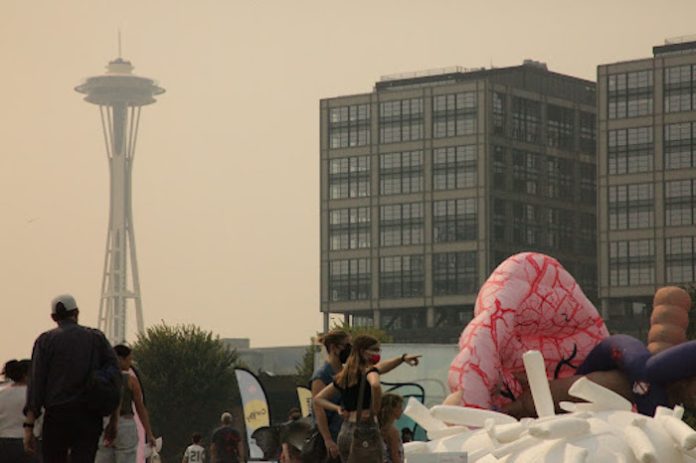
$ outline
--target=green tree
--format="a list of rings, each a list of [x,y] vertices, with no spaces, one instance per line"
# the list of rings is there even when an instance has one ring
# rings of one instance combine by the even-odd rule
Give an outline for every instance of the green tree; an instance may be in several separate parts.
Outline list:
[[[146,403],[154,433],[163,436],[163,447],[162,456],[164,461],[179,461],[192,433],[200,432],[206,435],[218,424],[221,411],[230,410],[239,403],[238,390],[234,372],[237,361],[237,353],[227,348],[218,337],[193,325],[182,325],[170,326],[163,323],[149,328],[139,336],[133,348],[133,356],[137,363],[146,396]]]
[[[302,359],[296,366],[296,380],[297,384],[307,386],[314,370],[314,361],[315,355],[320,349],[316,341],[322,333],[318,333],[311,339],[310,344],[306,349]],[[360,335],[369,335],[374,337],[382,343],[389,343],[394,339],[383,330],[375,327],[361,327],[350,326],[346,321],[334,324],[330,329],[341,329],[347,332],[353,337]]]

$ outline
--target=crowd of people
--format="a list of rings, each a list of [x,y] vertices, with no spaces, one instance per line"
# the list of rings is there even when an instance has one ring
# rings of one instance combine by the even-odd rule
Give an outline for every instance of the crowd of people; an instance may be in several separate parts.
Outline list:
[[[112,347],[102,332],[79,324],[79,307],[71,295],[60,295],[51,302],[51,317],[57,327],[41,334],[35,341],[31,359],[7,361],[2,372],[7,382],[0,387],[0,462],[29,463],[135,463],[139,445],[138,418],[144,430],[145,444],[154,448],[155,441],[140,381],[133,366],[132,349],[122,344]],[[404,463],[402,442],[413,438],[408,428],[398,430],[395,426],[403,407],[403,398],[392,393],[382,394],[380,377],[402,364],[418,365],[420,355],[404,355],[382,361],[380,342],[373,337],[363,335],[353,338],[343,330],[332,330],[320,339],[327,353],[326,361],[311,375],[310,386],[313,399],[311,418],[320,454],[308,454],[307,426],[299,427],[301,413],[297,410],[289,416],[288,427],[284,430],[278,460],[283,463],[351,463]],[[182,457],[182,463],[244,463],[246,456],[244,441],[239,431],[232,426],[232,414],[224,411],[206,449],[201,433],[194,433]],[[109,391],[116,394],[114,404],[110,400]],[[112,405],[105,414],[104,403]]]

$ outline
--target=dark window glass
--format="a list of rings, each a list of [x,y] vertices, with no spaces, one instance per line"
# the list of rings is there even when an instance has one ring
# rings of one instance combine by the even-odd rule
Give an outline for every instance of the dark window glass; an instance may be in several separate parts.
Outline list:
[[[544,177],[543,173],[542,156],[540,154],[513,149],[512,152],[512,169],[513,191],[524,194],[537,195],[542,194],[540,183]]]
[[[690,111],[696,108],[694,101],[696,98],[696,90],[694,82],[696,79],[696,65],[684,65],[665,68],[664,73],[664,111],[668,113],[686,111]]]
[[[592,205],[596,205],[596,166],[593,164],[579,162],[580,186],[580,200],[584,203]]]
[[[613,241],[609,243],[609,252],[610,286],[622,286],[650,284],[654,284],[655,276],[655,269],[654,240],[633,240],[631,241]]]
[[[370,158],[368,156],[350,157],[329,160],[329,199],[335,199],[365,197],[370,195]]]
[[[467,145],[463,146],[457,146],[433,149],[433,188],[436,190],[443,190],[475,187],[477,183],[477,166],[476,145]]]
[[[653,167],[654,148],[652,127],[639,127],[626,129],[612,130],[608,131],[608,169],[610,175],[652,171]]]
[[[419,140],[423,138],[423,102],[421,98],[416,98],[412,99],[398,100],[380,103],[379,128],[380,126],[380,143],[389,143],[415,140]]]
[[[492,97],[492,123],[493,133],[497,135],[505,135],[505,117],[506,99],[506,95],[498,92],[493,92]]]
[[[408,193],[420,192],[423,188],[423,152],[419,150],[415,151],[380,154],[380,194],[384,195]]]
[[[512,202],[513,220],[512,235],[513,243],[518,245],[533,246],[542,246],[542,225],[544,222],[542,212],[542,207],[518,202]]]
[[[695,186],[696,180],[684,180],[665,182],[665,215],[666,225],[671,226],[677,226],[692,225],[695,223],[694,219],[696,216],[696,193]]]
[[[608,76],[608,113],[609,119],[615,119],[648,115],[653,113],[653,75],[652,70],[639,71],[619,74],[615,74]]]
[[[512,97],[512,138],[530,143],[541,143],[541,104],[537,101],[530,100],[518,97]]]
[[[494,145],[492,148],[492,172],[493,188],[501,190],[507,190],[507,172],[508,168],[506,151],[504,147]]]
[[[573,150],[574,146],[574,121],[575,113],[573,109],[563,107],[549,104],[547,107],[547,145],[553,147],[565,150]]]
[[[330,261],[329,266],[329,289],[331,301],[363,300],[371,297],[370,282],[371,276],[369,259],[347,259]]]
[[[596,153],[596,114],[580,111],[579,115],[580,131],[579,146],[581,151],[585,153],[594,154]]]
[[[686,123],[668,124],[664,126],[664,142],[665,164],[666,169],[676,169],[696,167],[696,163],[694,133],[694,123],[690,122],[684,122]]]
[[[337,107],[329,109],[329,148],[342,148],[366,145],[370,143],[370,108],[369,104],[362,104],[360,105],[354,105]]]
[[[397,204],[380,206],[380,243],[382,247],[421,244],[423,241],[423,234],[424,228],[422,203],[409,203],[405,204]]]
[[[382,257],[380,260],[380,298],[397,298],[422,296],[424,291],[424,273],[423,256],[404,256]]]
[[[463,199],[436,201],[433,202],[433,242],[446,242],[470,240],[475,240],[477,237],[478,226],[476,200],[474,197],[467,199]]]
[[[689,236],[685,237],[666,238],[665,245],[666,277],[668,282],[673,283],[684,283],[691,284],[694,282],[696,274],[696,255],[694,251],[694,237]]]
[[[633,229],[651,227],[654,225],[654,190],[652,182],[651,183],[637,184],[610,186],[608,190],[609,220],[609,224],[610,230],[616,230]]]
[[[563,199],[574,200],[574,161],[568,159],[551,156],[546,156],[546,196],[550,198],[559,198]]]
[[[474,251],[464,252],[440,253],[433,254],[433,291],[435,295],[456,295],[471,294],[477,292],[478,284],[477,253]]]
[[[473,135],[476,131],[477,105],[475,92],[465,92],[461,93],[442,95],[437,95],[433,97],[433,137],[438,138],[468,135]]]
[[[370,208],[348,208],[344,209],[329,210],[329,241],[331,250],[340,250],[366,248],[370,247]]]

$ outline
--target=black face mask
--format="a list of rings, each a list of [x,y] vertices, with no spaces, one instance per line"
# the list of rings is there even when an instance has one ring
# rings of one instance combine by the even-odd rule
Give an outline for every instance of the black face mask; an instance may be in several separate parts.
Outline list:
[[[341,363],[341,364],[345,364],[347,361],[351,353],[352,347],[349,343],[339,354],[339,359]]]

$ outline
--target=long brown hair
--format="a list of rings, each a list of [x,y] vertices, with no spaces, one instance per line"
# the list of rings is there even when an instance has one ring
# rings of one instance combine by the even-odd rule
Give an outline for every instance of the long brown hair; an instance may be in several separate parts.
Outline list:
[[[351,353],[343,369],[337,374],[335,379],[337,384],[344,389],[356,384],[361,376],[368,364],[364,357],[364,352],[379,345],[379,341],[374,337],[366,335],[358,335],[353,340]]]

